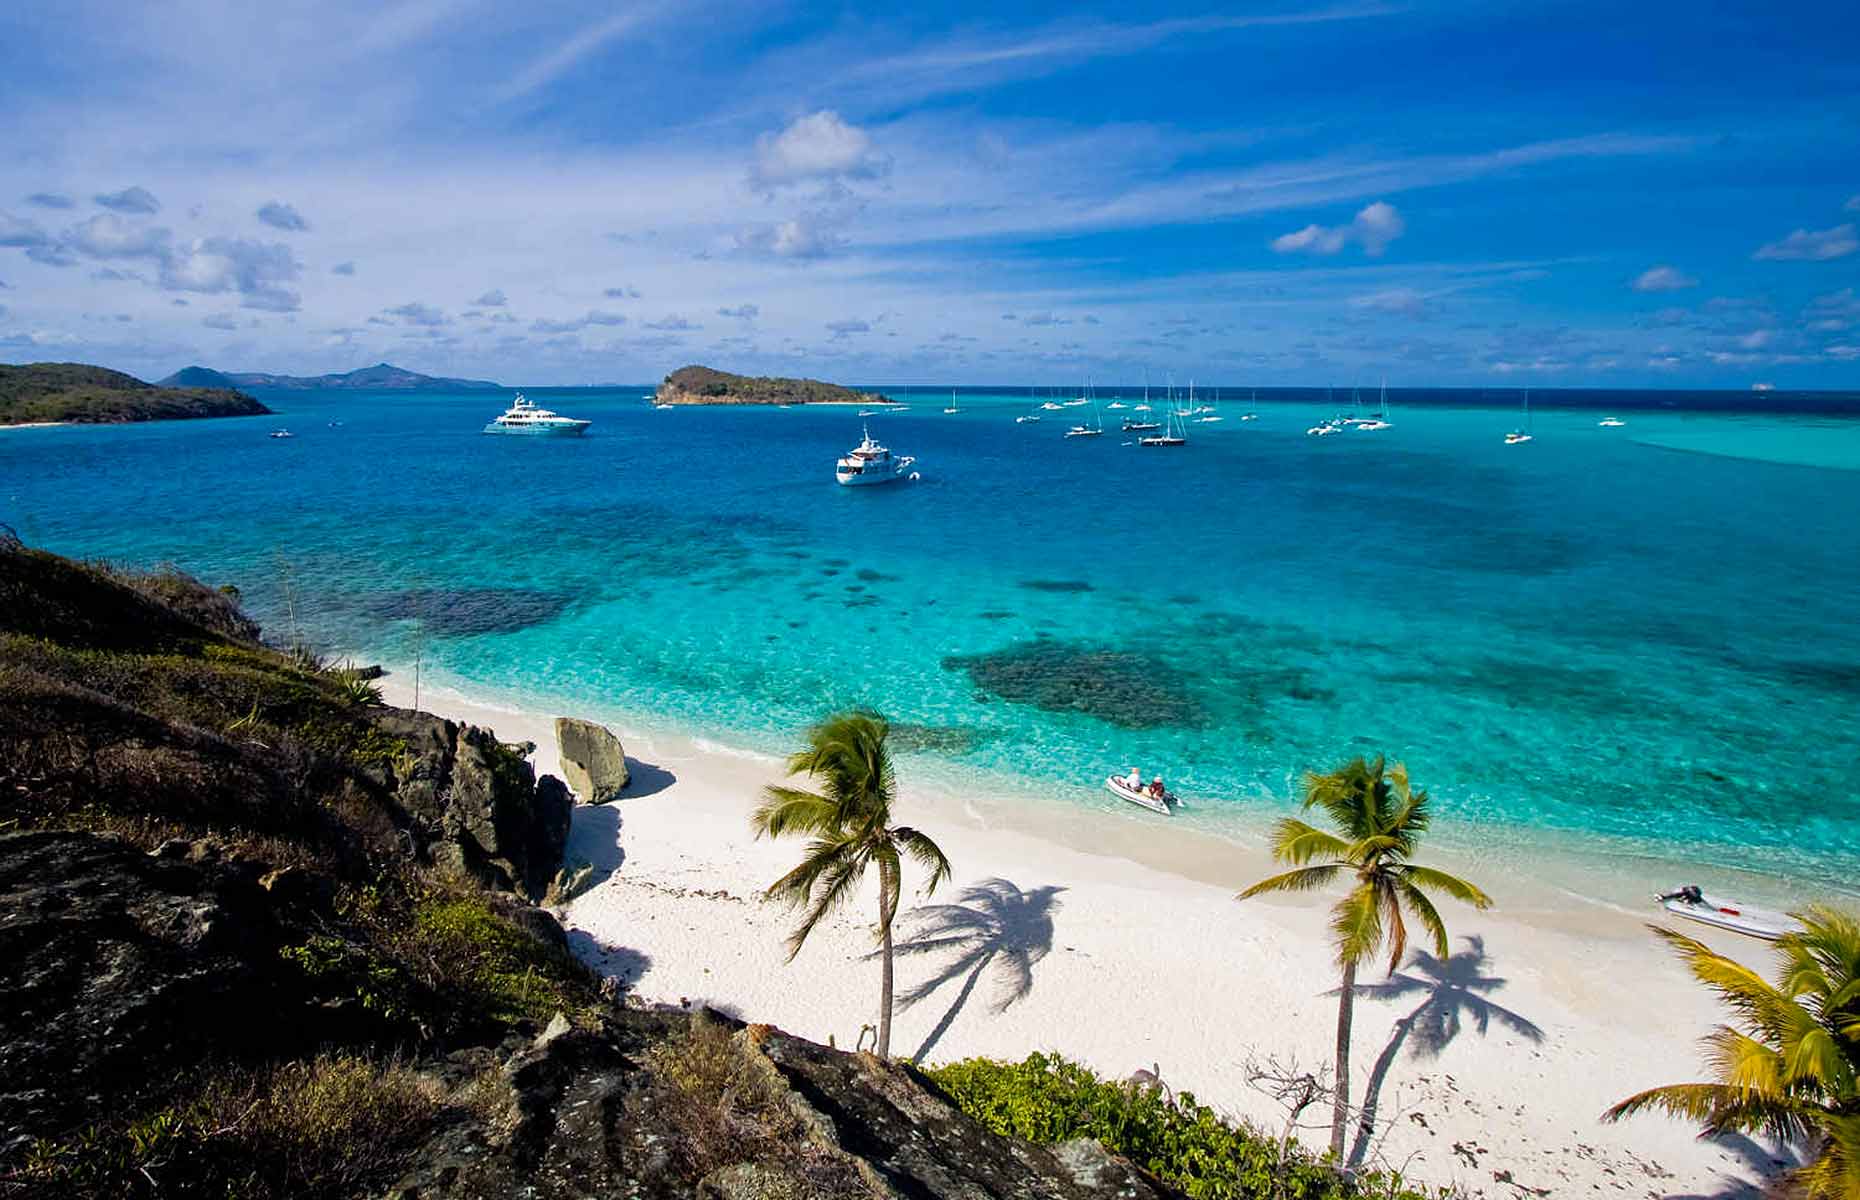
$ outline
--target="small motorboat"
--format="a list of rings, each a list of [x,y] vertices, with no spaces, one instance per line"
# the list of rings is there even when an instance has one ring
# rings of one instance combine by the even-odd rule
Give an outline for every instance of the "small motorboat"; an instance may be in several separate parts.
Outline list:
[[[1766,940],[1773,941],[1802,928],[1799,921],[1785,913],[1746,904],[1703,892],[1699,887],[1688,885],[1656,897],[1657,901],[1670,913],[1696,922]]]
[[[1042,418],[1036,413],[1017,416],[1015,419],[1016,423],[1036,423],[1040,422]]]
[[[280,428],[271,432],[268,436],[274,439],[287,439],[295,436],[287,429]]]
[[[1625,425],[1625,421],[1617,417],[1609,416],[1598,422],[1599,427],[1608,428],[1617,428]]]
[[[1527,443],[1533,440],[1533,434],[1520,430],[1515,430],[1504,435],[1504,445],[1514,445]]]
[[[1110,410],[1122,410],[1129,407],[1119,400],[1114,400],[1104,407]]]
[[[1165,789],[1159,798],[1147,787],[1132,788],[1126,777],[1112,776],[1105,779],[1105,788],[1112,794],[1128,802],[1165,816],[1171,815],[1174,806],[1179,803],[1174,794]]]

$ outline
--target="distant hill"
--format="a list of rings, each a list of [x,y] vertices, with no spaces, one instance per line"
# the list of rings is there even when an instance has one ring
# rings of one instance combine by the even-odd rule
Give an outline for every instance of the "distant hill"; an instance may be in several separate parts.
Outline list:
[[[656,399],[658,403],[719,405],[836,403],[853,404],[883,404],[894,402],[881,394],[862,392],[817,380],[774,377],[751,377],[732,374],[701,365],[690,365],[669,373],[658,389]]]
[[[493,381],[434,377],[402,369],[384,362],[345,373],[305,377],[253,372],[222,372],[197,365],[184,368],[161,382],[165,386],[257,387],[302,390],[454,391],[459,390],[501,390],[503,385]]]
[[[0,365],[0,425],[57,422],[88,424],[269,414],[270,410],[252,396],[225,386],[171,387],[151,384],[122,373],[95,366],[72,363],[39,363],[19,365]]]

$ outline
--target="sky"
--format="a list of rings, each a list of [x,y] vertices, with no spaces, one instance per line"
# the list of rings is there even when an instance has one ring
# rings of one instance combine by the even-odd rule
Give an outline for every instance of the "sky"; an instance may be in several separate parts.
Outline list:
[[[1848,4],[1430,2],[852,5],[421,0],[171,0],[68,3],[0,7],[0,361],[86,360],[154,379],[194,362],[226,370],[321,373],[387,361],[419,371],[537,385],[653,381],[682,364],[886,384],[1202,382],[1297,385],[1860,388],[1860,20]]]

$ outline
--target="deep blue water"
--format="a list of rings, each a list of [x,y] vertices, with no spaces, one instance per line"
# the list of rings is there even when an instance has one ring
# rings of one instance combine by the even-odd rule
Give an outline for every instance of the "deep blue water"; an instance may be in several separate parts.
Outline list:
[[[1461,836],[1516,842],[1559,831],[1610,848],[1830,882],[1860,878],[1860,803],[1851,784],[1860,718],[1860,422],[1832,417],[1631,412],[1626,429],[1598,429],[1595,412],[1539,408],[1532,444],[1503,447],[1516,408],[1396,407],[1392,430],[1306,438],[1321,403],[1261,403],[1261,420],[1195,427],[1188,448],[1160,452],[1059,436],[1077,410],[1016,426],[1025,398],[965,395],[961,416],[944,416],[940,394],[872,422],[875,434],[919,460],[922,480],[879,490],[835,488],[831,461],[859,438],[851,409],[651,409],[629,390],[532,393],[596,424],[584,440],[480,437],[504,397],[261,393],[278,418],[0,432],[0,518],[33,542],[67,554],[178,564],[214,582],[235,582],[275,636],[285,633],[287,590],[307,632],[327,650],[406,663],[418,642],[431,670],[519,702],[664,723],[762,749],[783,749],[806,722],[845,704],[879,706],[926,750],[911,768],[959,779],[984,771],[1081,804],[1107,804],[1094,782],[1133,763],[1167,771],[1206,823],[1282,810],[1299,771],[1379,748],[1405,760]]]

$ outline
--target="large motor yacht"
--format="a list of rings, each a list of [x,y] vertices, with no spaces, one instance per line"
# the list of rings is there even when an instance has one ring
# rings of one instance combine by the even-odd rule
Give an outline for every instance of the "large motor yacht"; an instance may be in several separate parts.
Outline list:
[[[913,456],[894,456],[891,451],[874,440],[866,428],[861,443],[836,462],[836,481],[843,486],[866,486],[892,482],[905,478],[915,460]]]
[[[519,393],[508,410],[483,427],[483,433],[541,436],[576,436],[581,434],[591,425],[591,421],[567,417],[535,405]]]

